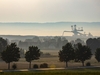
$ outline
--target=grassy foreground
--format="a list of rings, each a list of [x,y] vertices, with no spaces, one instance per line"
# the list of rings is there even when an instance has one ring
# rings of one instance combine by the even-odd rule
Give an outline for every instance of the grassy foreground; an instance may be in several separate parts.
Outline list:
[[[0,73],[0,75],[100,75],[100,68],[95,68],[91,69],[80,69],[66,70],[58,70],[44,71],[37,71],[23,72],[4,72]]]
[[[33,73],[29,72],[23,72],[21,73],[4,73],[0,74],[1,75],[100,75],[100,72],[47,72],[37,73],[31,72]]]

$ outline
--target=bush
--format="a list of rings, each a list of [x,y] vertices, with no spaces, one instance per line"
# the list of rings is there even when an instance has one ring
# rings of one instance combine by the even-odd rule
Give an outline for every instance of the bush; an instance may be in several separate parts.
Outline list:
[[[38,66],[39,65],[35,64],[34,63],[33,68],[37,69],[35,68],[38,68]]]
[[[48,64],[46,63],[44,63],[40,65],[40,68],[48,68]]]
[[[15,65],[14,63],[12,66],[12,70],[13,68],[15,70],[17,67],[16,63]]]
[[[86,66],[91,66],[91,64],[92,63],[88,62],[87,61]]]
[[[40,64],[40,68],[43,68],[43,64]]]

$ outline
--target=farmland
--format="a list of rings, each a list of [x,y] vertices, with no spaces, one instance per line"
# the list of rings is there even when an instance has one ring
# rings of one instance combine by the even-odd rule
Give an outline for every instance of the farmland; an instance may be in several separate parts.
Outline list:
[[[39,64],[46,63],[48,64],[48,67],[52,67],[52,64],[54,68],[65,68],[66,64],[64,62],[60,62],[58,56],[54,55],[56,56],[48,57],[42,57],[38,60],[32,61],[32,67],[31,65],[32,69],[34,64],[38,64],[39,67],[41,65]],[[25,58],[21,58],[18,62],[12,62],[11,65],[11,67],[13,63],[17,64],[17,69],[28,69],[29,67],[29,63],[25,61]],[[70,61],[68,64],[69,67],[80,67],[83,65],[81,64],[83,63],[79,62]],[[89,60],[85,61],[85,65],[88,61],[89,62],[91,63],[91,66],[99,66],[99,63],[94,59],[96,58],[92,57],[91,60]],[[6,63],[3,61],[1,61],[0,64],[0,69],[7,69],[7,63]]]

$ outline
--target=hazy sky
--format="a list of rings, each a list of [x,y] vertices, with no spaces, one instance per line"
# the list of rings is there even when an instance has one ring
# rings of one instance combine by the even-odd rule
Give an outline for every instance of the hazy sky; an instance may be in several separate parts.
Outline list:
[[[41,23],[48,22],[59,22],[63,21],[68,22],[100,22],[100,0],[0,0],[0,22],[43,22]],[[12,26],[2,25],[1,23],[0,28],[0,34],[5,34],[28,35],[58,35],[58,36],[62,34],[63,30],[71,30],[70,25],[62,26],[56,26],[58,25],[52,26],[37,26],[27,25],[23,26],[17,25]],[[91,25],[90,26],[84,25],[86,26],[81,25],[77,25],[84,27],[85,32],[90,32],[94,35],[99,35],[100,31],[99,30],[100,26],[99,25],[95,26]]]
[[[61,36],[64,30],[65,31],[71,31],[72,30],[71,27],[71,25],[74,23],[70,24],[39,24],[41,25],[37,24],[39,25],[35,24],[18,24],[20,23],[16,24],[10,24],[12,23],[8,24],[3,24],[5,23],[2,24],[1,22],[0,27],[0,34],[3,35],[31,35],[46,36]],[[100,36],[100,24],[99,26],[100,22],[99,24],[77,24],[76,22],[77,26],[77,30],[80,26],[80,28],[83,27],[84,29],[84,31],[82,32],[80,33],[84,33],[85,32],[87,35],[89,32],[95,36]],[[65,33],[64,36],[74,35],[72,33]]]
[[[100,0],[0,0],[0,22],[52,22],[53,20],[53,22],[57,21],[55,22],[62,21],[74,21],[81,22],[79,21],[84,22],[94,22],[92,21],[96,22],[99,21],[100,23]]]

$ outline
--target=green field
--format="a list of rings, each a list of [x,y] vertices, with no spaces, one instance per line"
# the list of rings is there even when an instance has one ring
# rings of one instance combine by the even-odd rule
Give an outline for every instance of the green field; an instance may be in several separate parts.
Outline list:
[[[100,68],[94,68],[90,69],[73,69],[69,70],[71,69],[67,70],[58,70],[44,71],[36,71],[22,72],[4,72],[0,73],[0,75],[100,75]]]

